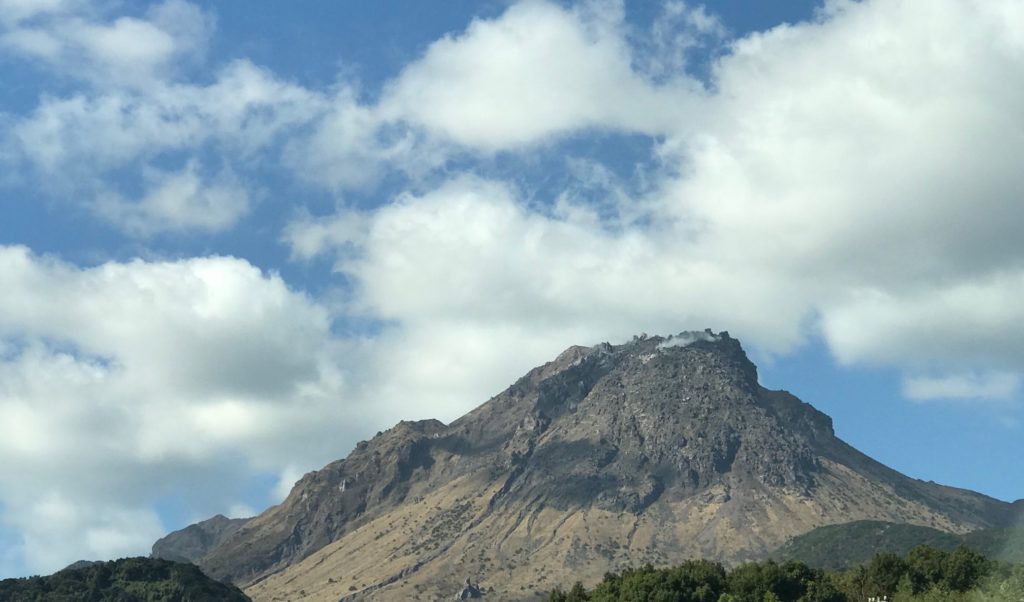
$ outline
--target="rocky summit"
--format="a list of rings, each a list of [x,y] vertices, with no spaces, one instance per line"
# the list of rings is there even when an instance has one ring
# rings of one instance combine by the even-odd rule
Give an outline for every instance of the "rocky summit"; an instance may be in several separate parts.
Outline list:
[[[698,556],[732,563],[763,556],[787,540],[820,526],[866,519],[923,525],[955,534],[1011,522],[1012,506],[976,493],[911,479],[865,456],[834,436],[831,419],[787,392],[764,389],[739,342],[725,333],[706,331],[666,337],[637,337],[627,344],[569,348],[552,361],[529,372],[503,392],[449,425],[433,420],[402,423],[357,446],[348,457],[302,477],[285,501],[241,525],[217,523],[215,536],[179,538],[190,546],[185,554],[161,539],[154,554],[192,558],[210,575],[239,584],[254,600],[439,600],[465,595],[467,579],[485,600],[525,600],[538,598],[553,586],[575,581],[596,582],[606,571],[648,562],[659,566]]]

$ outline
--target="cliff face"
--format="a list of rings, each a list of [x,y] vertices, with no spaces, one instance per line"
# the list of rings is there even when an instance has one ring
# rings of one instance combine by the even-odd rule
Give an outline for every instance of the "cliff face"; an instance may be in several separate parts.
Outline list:
[[[734,338],[708,332],[636,339],[628,344],[570,348],[553,361],[533,370],[500,394],[448,426],[436,421],[404,422],[357,447],[348,457],[302,477],[286,500],[227,535],[198,560],[210,575],[248,585],[252,597],[406,599],[448,597],[470,576],[496,599],[525,599],[557,583],[598,578],[607,570],[641,562],[666,563],[697,555],[732,562],[761,556],[791,537],[822,525],[866,519],[919,524],[955,532],[1007,523],[1013,511],[1010,505],[975,493],[912,480],[870,459],[834,437],[830,418],[785,392],[765,390],[757,383],[757,371]]]

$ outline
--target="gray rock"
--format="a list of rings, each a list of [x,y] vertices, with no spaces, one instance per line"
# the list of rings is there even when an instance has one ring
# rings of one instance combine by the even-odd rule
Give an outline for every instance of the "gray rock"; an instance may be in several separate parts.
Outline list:
[[[482,598],[483,594],[479,587],[471,583],[470,579],[467,579],[465,584],[455,598],[457,600],[464,600]]]
[[[244,525],[250,519],[229,519],[220,514],[211,518],[171,533],[154,543],[152,547],[151,557],[174,561],[195,563],[217,545]]]

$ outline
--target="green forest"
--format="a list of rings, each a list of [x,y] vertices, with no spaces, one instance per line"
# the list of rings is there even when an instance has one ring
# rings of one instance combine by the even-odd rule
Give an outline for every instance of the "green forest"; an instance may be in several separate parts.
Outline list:
[[[139,557],[106,562],[96,562],[80,568],[66,569],[50,575],[0,581],[0,599],[4,602],[241,602],[250,600],[238,588],[208,578],[194,565],[163,560]]]
[[[718,563],[701,560],[689,561],[674,567],[657,569],[650,566],[606,574],[603,580],[589,591],[578,582],[568,589],[555,589],[547,598],[547,602],[866,602],[885,599],[891,602],[1024,602],[1024,565],[996,561],[964,546],[948,551],[921,545],[902,556],[891,553],[877,554],[867,562],[845,571],[814,569],[799,561],[777,562],[773,560],[745,563],[729,570]]]

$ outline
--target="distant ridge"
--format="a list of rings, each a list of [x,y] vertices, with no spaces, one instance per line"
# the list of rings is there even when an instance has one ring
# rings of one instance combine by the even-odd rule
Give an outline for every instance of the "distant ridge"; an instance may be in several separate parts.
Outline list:
[[[470,577],[493,600],[532,600],[554,585],[580,580],[593,584],[607,571],[647,562],[660,566],[699,556],[731,563],[762,557],[794,537],[825,525],[865,520],[915,524],[958,534],[1011,523],[1014,506],[977,493],[908,478],[859,452],[835,437],[830,418],[787,392],[767,390],[757,383],[757,370],[735,338],[708,330],[665,337],[638,336],[624,345],[572,346],[552,361],[529,372],[497,396],[447,426],[435,420],[402,423],[357,446],[348,457],[302,477],[285,500],[222,537],[197,560],[208,574],[244,585],[255,600],[433,600],[453,597]]]
[[[221,515],[217,515],[211,518],[174,532],[155,542],[152,548],[152,557],[181,562],[196,562],[245,524],[250,519],[230,519]]]

